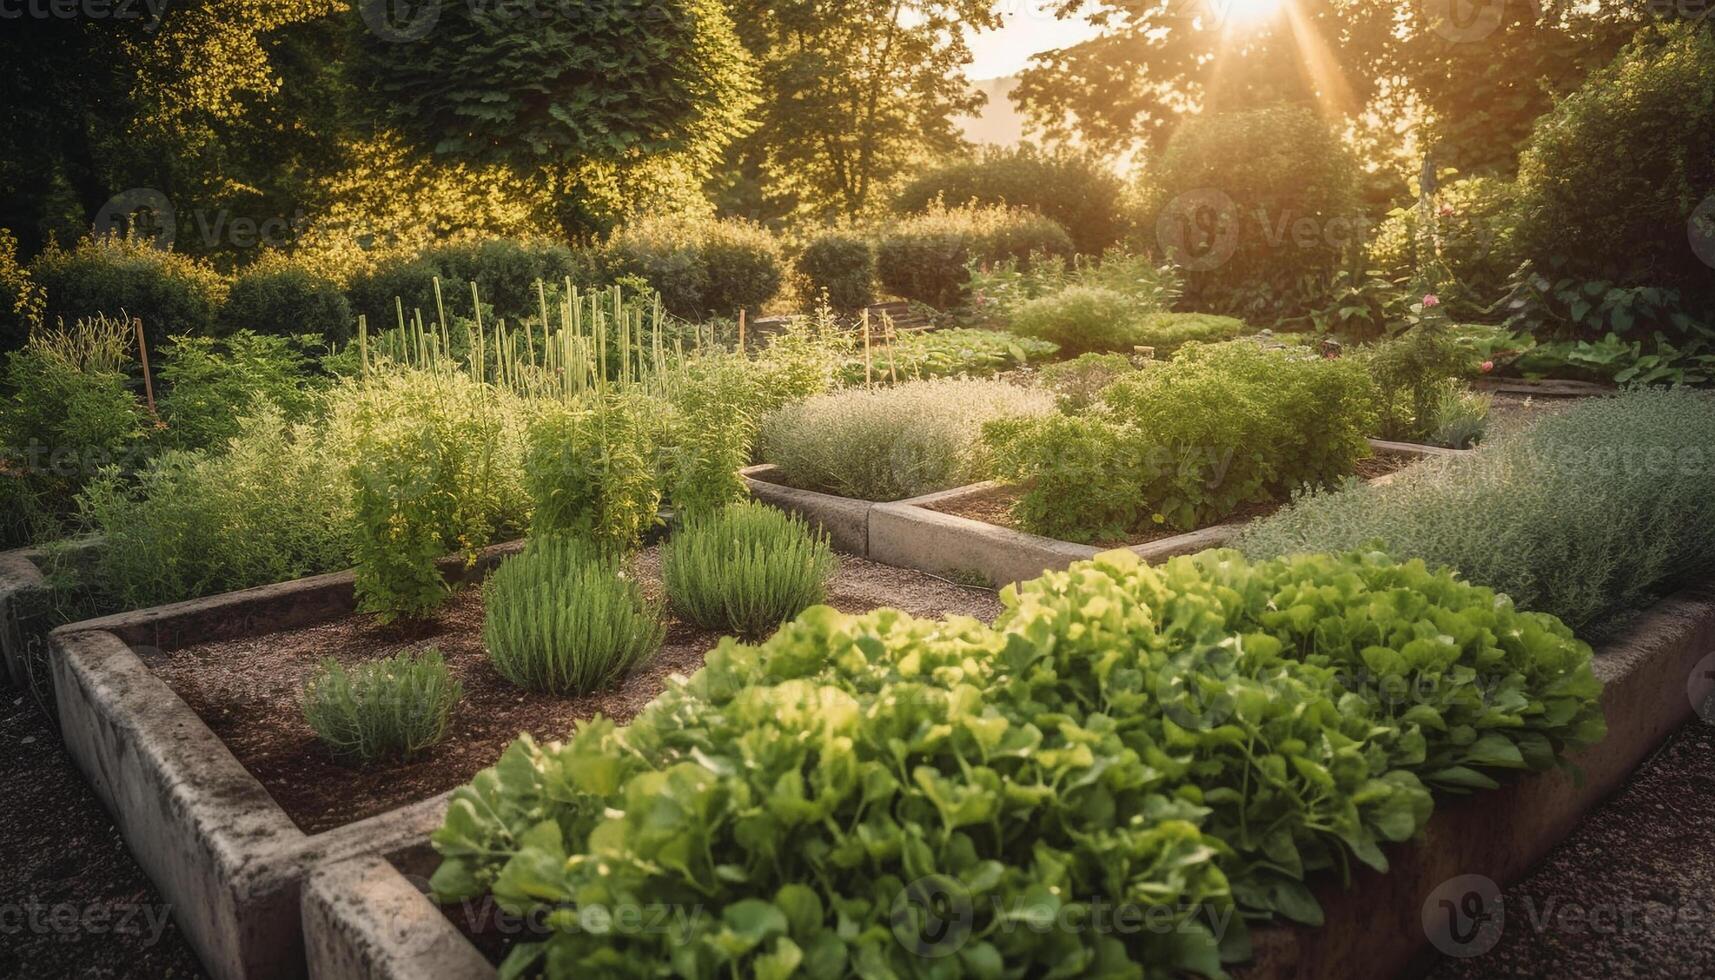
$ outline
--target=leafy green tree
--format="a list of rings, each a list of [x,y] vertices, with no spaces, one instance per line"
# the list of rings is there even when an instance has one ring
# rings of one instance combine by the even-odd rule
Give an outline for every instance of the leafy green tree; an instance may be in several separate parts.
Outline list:
[[[380,19],[380,0],[360,0],[349,66],[365,112],[423,154],[446,162],[478,166],[498,165],[544,182],[555,199],[589,176],[579,168],[609,166],[624,169],[652,156],[673,155],[708,172],[729,140],[743,133],[754,98],[749,63],[719,0],[582,0],[574,5],[444,3],[426,8],[402,24]]]
[[[833,0],[823,3],[731,0],[741,40],[757,61],[763,94],[755,132],[730,150],[714,192],[724,210],[767,221],[797,210],[819,215],[860,213],[873,204],[894,180],[927,155],[944,155],[965,147],[953,118],[979,109],[983,97],[969,88],[960,69],[972,59],[965,32],[999,25],[998,15],[989,0]]]

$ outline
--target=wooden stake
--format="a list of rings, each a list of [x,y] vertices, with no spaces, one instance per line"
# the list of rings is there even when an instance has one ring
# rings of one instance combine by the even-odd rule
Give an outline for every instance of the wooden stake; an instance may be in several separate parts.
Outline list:
[[[746,310],[741,307],[738,317],[738,334],[737,353],[744,354],[746,347],[745,343],[746,335]]]
[[[152,381],[143,327],[141,317],[132,319],[138,345],[145,386],[147,407],[151,416],[157,416],[152,387]]]
[[[861,319],[866,388],[873,387],[871,359],[871,337],[869,316],[867,308],[863,312]]]

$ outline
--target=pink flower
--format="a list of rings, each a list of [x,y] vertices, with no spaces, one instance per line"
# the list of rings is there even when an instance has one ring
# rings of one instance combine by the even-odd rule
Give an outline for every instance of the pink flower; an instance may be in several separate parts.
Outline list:
[[[1439,305],[1440,301],[1436,294],[1426,294],[1423,298],[1422,305],[1426,308],[1433,308]]]
[[[1486,374],[1493,372],[1495,365],[1492,360],[1482,362],[1481,371]]]
[[[1454,208],[1450,205],[1442,205],[1439,211],[1439,217],[1446,218],[1452,217],[1456,213]]]

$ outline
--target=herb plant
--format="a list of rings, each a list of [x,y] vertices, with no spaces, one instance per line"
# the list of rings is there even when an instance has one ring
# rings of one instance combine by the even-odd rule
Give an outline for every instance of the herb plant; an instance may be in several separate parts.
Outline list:
[[[656,522],[661,493],[655,456],[660,406],[638,392],[618,392],[597,395],[588,406],[549,407],[529,427],[523,477],[534,505],[533,534],[568,534],[593,542],[602,550],[618,553],[635,549],[643,533]]]
[[[1522,607],[1552,613],[1580,631],[1647,604],[1650,596],[1715,571],[1715,497],[1709,491],[1715,431],[1715,405],[1706,395],[1690,390],[1639,390],[1613,398],[1586,402],[1487,444],[1472,457],[1419,463],[1384,487],[1359,486],[1305,498],[1284,512],[1247,529],[1235,545],[1253,557],[1349,548],[1373,542],[1400,558],[1420,557],[1433,566],[1448,566],[1511,597]]]
[[[348,669],[330,657],[324,659],[303,689],[304,718],[322,742],[337,755],[369,766],[384,761],[409,761],[443,740],[453,711],[462,694],[462,685],[452,678],[439,649],[431,648],[416,654],[405,652]]]
[[[811,530],[802,519],[756,502],[734,504],[712,515],[692,515],[662,546],[663,577],[671,607],[679,617],[707,629],[759,638],[824,598],[826,581],[838,565],[825,534]]]
[[[987,469],[980,427],[991,419],[1048,414],[1053,409],[1050,396],[999,381],[937,380],[905,383],[889,389],[840,391],[786,406],[765,420],[760,437],[762,459],[778,466],[785,481],[795,486],[868,500],[897,500],[980,480]]]
[[[532,537],[524,552],[503,562],[484,583],[484,641],[491,661],[502,676],[521,688],[559,695],[580,695],[603,689],[653,656],[661,645],[665,630],[657,605],[649,601],[616,557],[602,555],[591,542],[576,537]]]

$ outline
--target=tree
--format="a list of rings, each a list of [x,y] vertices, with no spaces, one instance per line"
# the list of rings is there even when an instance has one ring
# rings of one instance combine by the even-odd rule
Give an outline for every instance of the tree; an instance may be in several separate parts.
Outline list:
[[[144,187],[164,196],[180,215],[178,249],[204,253],[227,246],[219,226],[200,235],[185,234],[199,217],[289,217],[299,209],[305,184],[334,156],[337,96],[328,67],[336,58],[329,14],[338,5],[329,0],[185,0],[167,5],[158,23],[143,5],[116,5],[108,18],[29,17],[11,20],[0,34],[0,86],[30,96],[9,101],[7,126],[0,127],[0,226],[14,228],[25,253],[37,252],[48,237],[75,238],[85,233],[117,193]]]
[[[730,152],[715,190],[725,210],[768,221],[789,212],[858,214],[878,201],[884,190],[917,159],[956,151],[965,146],[952,119],[978,110],[983,98],[967,85],[960,70],[972,57],[963,32],[1000,24],[989,0],[732,0],[742,42],[756,59],[763,90],[757,129]]]
[[[365,112],[419,153],[442,161],[475,167],[502,166],[519,175],[543,181],[556,200],[590,176],[590,168],[625,170],[665,156],[709,172],[729,141],[744,132],[754,100],[751,69],[720,0],[579,0],[577,4],[447,3],[420,8],[417,19],[400,24],[380,19],[382,0],[358,0],[361,24],[352,41],[351,73]]]
[[[1534,120],[1596,67],[1607,62],[1656,5],[1646,0],[1593,4],[1572,0],[1527,0],[1473,4],[1452,0],[1402,4],[1380,0],[1282,0],[1278,13],[1256,23],[1237,16],[1251,6],[1236,0],[1062,0],[1060,15],[1086,14],[1106,29],[1087,42],[1039,55],[1024,73],[1012,98],[1048,136],[1059,141],[1075,138],[1104,151],[1160,148],[1187,113],[1242,109],[1272,102],[1316,102],[1329,117],[1381,114],[1385,130],[1412,130],[1423,146],[1435,148],[1437,163],[1470,173],[1490,171],[1509,175]]]

